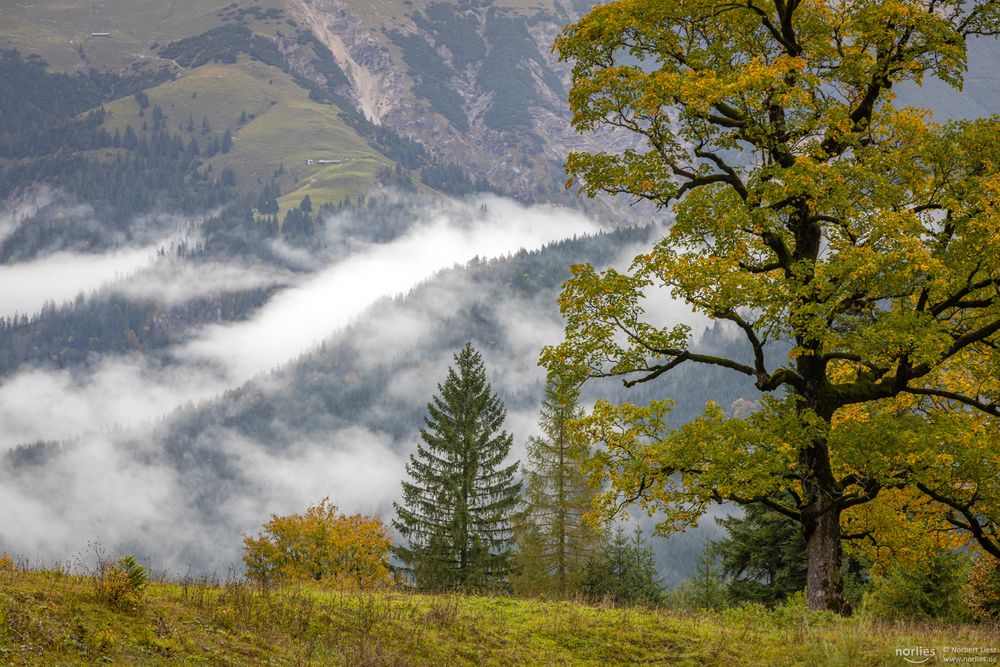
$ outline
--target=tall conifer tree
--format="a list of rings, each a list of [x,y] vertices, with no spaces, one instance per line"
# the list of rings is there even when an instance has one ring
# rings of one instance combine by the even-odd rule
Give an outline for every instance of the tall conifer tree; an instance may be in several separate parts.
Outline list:
[[[550,593],[565,596],[579,590],[587,561],[599,551],[602,536],[584,522],[583,516],[590,509],[594,494],[580,466],[588,454],[585,446],[570,437],[566,422],[583,416],[578,403],[579,392],[574,388],[561,386],[557,381],[549,381],[541,408],[539,425],[542,431],[542,437],[532,437],[527,444],[528,464],[524,474],[525,493],[522,512],[516,526],[517,539],[520,550],[517,558],[520,572],[515,585],[521,592],[529,594]]]
[[[518,500],[521,484],[513,480],[518,464],[503,466],[511,447],[513,437],[501,428],[507,411],[488,383],[481,355],[468,343],[455,357],[456,366],[449,368],[447,378],[429,404],[420,443],[406,467],[410,479],[403,482],[403,502],[395,505],[396,515],[393,525],[408,542],[408,546],[396,548],[396,554],[415,578],[417,586],[427,589],[464,589],[504,587],[510,572],[511,516]]]

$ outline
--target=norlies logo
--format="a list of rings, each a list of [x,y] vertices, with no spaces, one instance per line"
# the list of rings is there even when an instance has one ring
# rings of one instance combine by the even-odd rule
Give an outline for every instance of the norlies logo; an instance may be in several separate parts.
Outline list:
[[[936,656],[936,650],[933,648],[918,646],[902,648],[895,648],[895,655],[901,657],[907,662],[913,664],[923,664],[927,663]]]

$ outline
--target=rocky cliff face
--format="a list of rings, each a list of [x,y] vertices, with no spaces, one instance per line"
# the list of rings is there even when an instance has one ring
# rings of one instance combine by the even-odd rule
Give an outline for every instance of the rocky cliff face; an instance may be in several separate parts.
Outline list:
[[[404,73],[395,68],[391,54],[380,43],[377,32],[363,25],[359,19],[351,10],[349,3],[342,0],[294,0],[290,9],[302,25],[310,30],[332,53],[337,62],[346,74],[350,84],[347,92],[363,114],[375,124],[379,124],[401,103],[400,94],[407,89],[404,83]]]
[[[396,6],[363,4],[357,0],[294,0],[289,6],[290,14],[328,48],[349,81],[342,91],[371,122],[387,126],[404,136],[418,141],[441,163],[458,165],[497,190],[525,201],[564,201],[569,196],[564,192],[562,163],[568,151],[608,140],[580,136],[571,130],[566,99],[569,68],[558,61],[550,47],[561,28],[575,16],[570,6],[528,9],[486,3],[430,3],[418,8],[409,0]],[[289,56],[308,75],[308,57]]]

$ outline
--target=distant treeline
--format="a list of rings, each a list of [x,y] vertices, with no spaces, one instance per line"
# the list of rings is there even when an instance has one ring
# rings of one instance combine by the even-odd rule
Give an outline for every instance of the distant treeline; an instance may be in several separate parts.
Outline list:
[[[101,104],[124,94],[134,94],[142,107],[143,88],[161,82],[166,74],[161,70],[127,79],[106,75],[71,76],[46,72],[44,61],[36,57],[22,58],[17,51],[4,51],[0,59],[0,155],[14,161],[0,172],[0,197],[8,198],[36,183],[52,184],[68,197],[67,204],[87,203],[94,211],[86,216],[65,215],[59,206],[39,212],[0,242],[0,262],[31,258],[42,251],[62,248],[101,249],[128,237],[135,216],[159,208],[185,213],[203,212],[232,200],[235,195],[236,174],[229,168],[214,174],[201,158],[203,151],[222,150],[225,137],[214,150],[211,141],[202,148],[195,137],[186,140],[181,132],[168,131],[164,113],[156,106],[140,128],[127,127],[124,132],[109,133],[103,125],[106,114]],[[88,109],[92,110],[80,119],[79,114]]]

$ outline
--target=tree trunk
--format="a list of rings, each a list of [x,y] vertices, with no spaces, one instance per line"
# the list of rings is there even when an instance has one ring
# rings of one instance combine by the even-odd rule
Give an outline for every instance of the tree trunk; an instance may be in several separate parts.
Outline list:
[[[561,432],[558,444],[559,448],[558,467],[557,528],[559,532],[558,577],[558,586],[560,598],[565,598],[567,594],[566,577],[566,517],[568,505],[566,497],[565,486],[566,469],[564,460],[565,448]]]
[[[850,608],[846,604],[843,593],[842,548],[840,525],[841,510],[838,503],[844,493],[833,473],[826,434],[815,436],[811,444],[800,454],[800,466],[809,473],[803,483],[806,504],[801,511],[801,521],[807,549],[807,602],[810,610],[828,610],[839,614],[850,615]],[[825,406],[820,407],[814,402],[809,403],[820,408],[813,411],[829,425],[834,411]]]
[[[815,610],[829,610],[839,614],[849,615],[851,610],[844,599],[842,565],[842,550],[840,528],[840,510],[830,508],[804,524],[805,536],[807,548],[807,600],[809,608]]]

